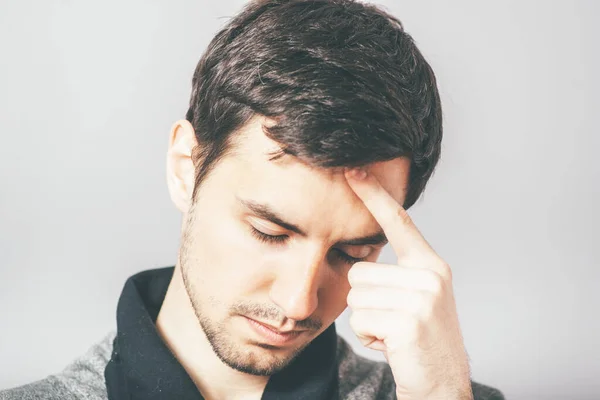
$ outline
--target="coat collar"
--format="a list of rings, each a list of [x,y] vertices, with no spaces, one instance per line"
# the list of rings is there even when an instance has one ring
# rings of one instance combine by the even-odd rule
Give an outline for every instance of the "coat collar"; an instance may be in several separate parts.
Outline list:
[[[166,399],[199,400],[203,398],[190,377],[159,336],[155,324],[161,306],[174,271],[174,267],[143,271],[129,278],[126,282],[119,300],[117,310],[117,335],[113,343],[113,350],[111,358],[105,369],[105,378],[109,400],[159,400]],[[263,400],[287,400],[302,399],[327,400],[336,398],[338,389],[336,351],[337,339],[335,324],[332,324],[307,347],[290,365],[280,372],[270,377],[262,397]]]

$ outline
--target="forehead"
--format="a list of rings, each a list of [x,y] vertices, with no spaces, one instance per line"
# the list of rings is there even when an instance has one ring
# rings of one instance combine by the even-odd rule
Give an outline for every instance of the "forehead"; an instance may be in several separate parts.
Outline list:
[[[237,196],[272,205],[281,212],[290,215],[304,223],[327,223],[331,230],[350,228],[360,230],[369,226],[374,230],[379,227],[371,215],[346,182],[342,169],[326,169],[310,166],[291,156],[285,156],[276,160],[271,160],[273,154],[280,150],[279,145],[264,134],[263,125],[270,126],[274,122],[263,117],[254,117],[237,134],[235,150],[232,156],[223,161],[228,172],[228,182],[233,184]],[[393,160],[374,163],[367,167],[368,171],[375,176],[386,190],[402,205],[406,194],[410,161],[405,158],[398,158]]]

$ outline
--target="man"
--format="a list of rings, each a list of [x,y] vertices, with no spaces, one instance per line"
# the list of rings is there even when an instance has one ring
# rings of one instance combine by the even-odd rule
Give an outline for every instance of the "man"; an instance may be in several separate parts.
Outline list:
[[[255,0],[216,35],[196,68],[187,119],[176,122],[171,130],[167,160],[168,187],[173,201],[183,215],[181,246],[176,267],[141,272],[126,281],[117,309],[117,330],[60,373],[33,384],[0,393],[0,398],[96,399],[503,399],[500,391],[472,382],[457,317],[450,268],[431,248],[405,212],[421,195],[438,161],[442,134],[441,106],[433,72],[397,19],[374,7],[349,0]],[[348,305],[352,310],[350,325],[364,346],[384,352],[388,363],[378,363],[356,356],[335,331],[334,321]],[[399,258],[394,266],[375,263],[384,245],[389,242]]]

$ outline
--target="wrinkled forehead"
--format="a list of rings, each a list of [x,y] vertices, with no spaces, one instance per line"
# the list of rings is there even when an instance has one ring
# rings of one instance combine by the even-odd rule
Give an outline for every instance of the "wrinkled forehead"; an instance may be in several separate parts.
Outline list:
[[[341,235],[340,230],[375,231],[379,228],[377,223],[361,201],[354,193],[347,183],[342,168],[325,169],[311,166],[292,156],[284,156],[272,161],[272,155],[280,151],[280,146],[274,141],[266,136],[263,130],[263,124],[270,122],[256,117],[242,128],[237,136],[234,156],[230,158],[235,165],[235,173],[231,172],[230,177],[236,176],[235,188],[236,196],[275,207],[280,213],[289,215],[297,222],[305,226],[311,224],[307,229],[318,229],[325,225],[330,229],[325,235]],[[402,205],[405,196],[410,163],[408,159],[400,158],[389,161],[378,162],[368,166],[367,170],[378,178],[383,187]]]
[[[311,166],[291,156],[284,156],[276,160],[272,160],[274,154],[280,153],[281,147],[274,141],[265,135],[263,128],[275,125],[275,120],[262,117],[254,117],[240,130],[237,136],[237,156],[248,163],[258,166],[262,166],[266,169],[271,168],[289,172],[299,173],[304,178],[310,173],[320,176],[334,182],[340,181],[344,183],[343,168],[333,168],[325,169]],[[383,187],[402,205],[408,189],[408,176],[410,168],[410,158],[400,157],[392,160],[377,162],[367,166],[367,170],[376,177]],[[304,174],[300,173],[303,169]]]

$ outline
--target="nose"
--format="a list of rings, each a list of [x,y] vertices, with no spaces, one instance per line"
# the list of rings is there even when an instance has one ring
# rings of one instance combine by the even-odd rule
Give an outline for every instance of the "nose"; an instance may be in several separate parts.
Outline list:
[[[270,291],[271,300],[281,308],[287,318],[297,321],[299,321],[309,318],[317,308],[319,299],[319,291],[321,287],[321,278],[325,265],[325,257],[320,250],[309,255],[305,253],[291,262],[282,263],[276,278],[273,282]]]

